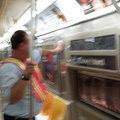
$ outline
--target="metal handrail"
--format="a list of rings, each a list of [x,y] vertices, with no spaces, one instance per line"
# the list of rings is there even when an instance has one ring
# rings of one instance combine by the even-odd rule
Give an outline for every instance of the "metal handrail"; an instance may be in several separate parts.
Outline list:
[[[112,2],[117,11],[120,12],[120,7],[115,0],[112,0]]]

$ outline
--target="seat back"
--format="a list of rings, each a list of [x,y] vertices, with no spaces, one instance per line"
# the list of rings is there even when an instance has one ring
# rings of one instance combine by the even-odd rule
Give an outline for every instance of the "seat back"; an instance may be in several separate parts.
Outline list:
[[[53,94],[49,93],[47,96],[42,108],[42,109],[39,114],[46,116],[49,116],[51,112],[53,105],[55,101],[55,98]]]
[[[53,109],[48,120],[63,120],[65,116],[67,105],[67,103],[59,98],[57,97],[56,96],[54,107],[53,105]]]

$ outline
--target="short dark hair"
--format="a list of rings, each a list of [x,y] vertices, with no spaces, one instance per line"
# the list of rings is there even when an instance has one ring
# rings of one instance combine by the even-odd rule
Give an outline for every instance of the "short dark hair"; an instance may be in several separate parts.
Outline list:
[[[19,30],[17,31],[12,35],[11,40],[12,49],[17,49],[19,44],[22,43],[26,42],[25,41],[25,37],[27,34],[25,31]]]

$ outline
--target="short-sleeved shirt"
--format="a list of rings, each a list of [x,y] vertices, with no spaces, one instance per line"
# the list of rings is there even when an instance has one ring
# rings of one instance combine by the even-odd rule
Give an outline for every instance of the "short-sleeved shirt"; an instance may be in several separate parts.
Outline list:
[[[3,105],[4,113],[11,116],[16,116],[20,117],[27,118],[29,117],[30,105],[30,94],[27,94],[30,92],[30,88],[29,83],[26,87],[24,93],[24,95],[17,103],[13,104],[9,104],[10,98],[10,93],[11,89],[18,81],[19,80],[21,79],[23,73],[22,72],[18,66],[12,63],[4,63],[0,69],[0,85],[2,88],[2,96],[4,100],[3,101]],[[37,101],[37,100],[34,96],[33,94],[32,98],[33,96],[33,116],[37,115],[39,111],[42,106],[42,102]],[[33,58],[35,62],[40,62],[41,57],[40,54],[40,48],[39,50],[35,50],[33,51],[34,53],[34,58]]]

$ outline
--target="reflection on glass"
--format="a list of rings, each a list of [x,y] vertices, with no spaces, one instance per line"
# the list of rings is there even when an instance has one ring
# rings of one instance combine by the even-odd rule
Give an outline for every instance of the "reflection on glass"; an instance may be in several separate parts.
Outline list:
[[[66,71],[65,61],[63,60],[60,61],[60,66],[61,74],[64,74]]]
[[[87,101],[97,104],[101,105],[109,109],[118,113],[120,113],[120,101],[119,103],[120,97],[120,81],[118,81],[110,79],[99,77],[83,74],[79,74],[78,77],[78,85],[79,97]]]
[[[61,80],[60,78],[61,83],[61,87],[62,93],[65,93],[67,91],[67,87],[65,86],[67,86],[66,79],[66,66],[64,58],[64,52],[63,51],[59,54],[60,56],[59,55],[60,63],[60,70]]]
[[[107,35],[109,36],[104,36],[89,38],[77,40],[73,40],[71,41],[71,45],[70,50],[110,50],[115,49],[115,36],[113,35]]]
[[[59,73],[58,58],[58,56],[59,55],[50,53],[48,54],[42,58],[43,60],[44,74],[44,79],[47,81],[51,82],[55,82],[56,79],[58,79]],[[47,46],[45,47],[46,49],[51,48],[53,48],[52,44],[51,46]]]
[[[103,8],[109,6],[111,4],[111,0],[77,0],[78,2],[82,7],[85,13],[86,14],[90,13]]]
[[[99,68],[103,69],[116,70],[117,69],[115,65],[116,65],[116,61],[115,63],[116,57],[114,56],[86,56],[72,55],[71,58],[71,62],[69,62],[73,65],[82,66],[86,67]]]
[[[53,60],[52,55],[48,55],[46,58],[45,67],[46,78],[45,79],[50,81],[53,82]]]

